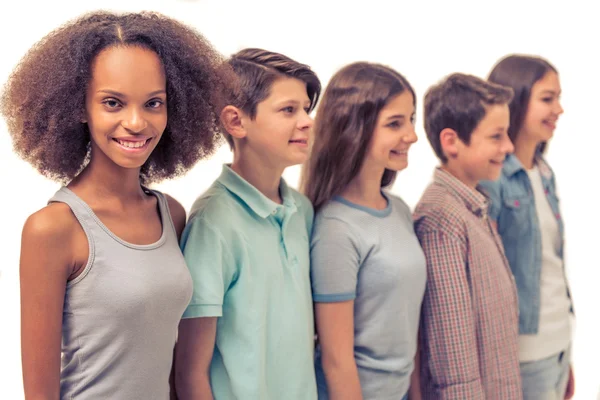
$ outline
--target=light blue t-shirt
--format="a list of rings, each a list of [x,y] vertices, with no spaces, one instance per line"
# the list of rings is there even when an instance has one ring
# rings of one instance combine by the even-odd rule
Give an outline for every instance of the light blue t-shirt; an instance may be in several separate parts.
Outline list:
[[[211,386],[215,399],[286,400],[313,400],[317,398],[314,368],[314,332],[309,270],[309,239],[312,226],[313,210],[308,199],[287,186],[282,178],[280,188],[283,205],[273,202],[225,165],[221,175],[208,191],[197,200],[192,208],[181,244],[194,284],[193,297],[182,318],[218,317],[216,343],[210,370]]]
[[[409,208],[402,200],[383,192],[388,201],[387,209],[379,210],[359,206],[339,197],[325,205],[316,215],[311,247],[311,273],[314,302],[337,302],[354,300],[354,354],[359,376],[363,398],[371,400],[401,399],[408,391],[417,344],[420,310],[426,282],[426,260],[413,229],[412,215]],[[320,348],[316,350],[316,370],[319,399],[327,399],[326,381],[321,364]]]

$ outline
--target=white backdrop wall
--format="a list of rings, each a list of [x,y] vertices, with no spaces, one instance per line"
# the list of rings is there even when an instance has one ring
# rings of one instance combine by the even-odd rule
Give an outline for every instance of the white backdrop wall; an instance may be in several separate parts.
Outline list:
[[[312,66],[325,84],[336,70],[347,63],[362,60],[384,63],[398,70],[410,80],[418,95],[418,142],[411,150],[408,169],[401,173],[392,190],[413,207],[430,179],[436,160],[422,129],[422,97],[428,86],[452,72],[465,72],[485,77],[498,58],[512,52],[542,55],[559,69],[563,91],[562,102],[565,110],[547,155],[557,175],[567,235],[567,262],[577,314],[574,356],[578,400],[594,399],[599,394],[600,376],[596,369],[600,358],[598,311],[600,303],[600,263],[597,257],[599,214],[593,207],[598,203],[593,170],[600,142],[597,119],[600,102],[599,58],[600,30],[594,3],[585,1],[564,2],[535,0],[488,2],[460,0],[450,2],[416,1],[324,1],[308,0],[292,2],[271,1],[215,0],[140,0],[70,1],[57,0],[52,2],[8,1],[0,3],[0,35],[2,54],[0,58],[0,83],[4,83],[23,53],[45,34],[67,20],[85,12],[100,9],[120,11],[157,10],[196,27],[226,56],[244,47],[259,47],[281,52]],[[41,177],[27,164],[16,157],[4,122],[0,120],[0,199],[2,206],[0,276],[0,369],[0,399],[23,399],[20,358],[18,266],[21,228],[28,215],[42,207],[59,186]],[[158,184],[157,188],[175,196],[188,210],[197,195],[204,191],[219,174],[221,164],[232,158],[225,145],[213,158],[201,162],[183,178]],[[299,168],[290,168],[284,175],[292,186],[298,186]]]

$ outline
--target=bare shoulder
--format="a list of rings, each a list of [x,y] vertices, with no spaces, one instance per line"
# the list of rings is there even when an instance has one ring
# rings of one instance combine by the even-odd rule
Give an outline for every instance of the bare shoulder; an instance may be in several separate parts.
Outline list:
[[[186,222],[186,212],[183,206],[179,202],[169,195],[165,194],[169,208],[172,220],[174,224],[178,238],[180,238],[182,232],[185,226]]]
[[[77,246],[78,242],[87,243],[87,239],[79,223],[68,205],[56,202],[49,205],[29,216],[24,225],[22,233],[21,266],[27,268],[49,268],[53,265],[70,275],[77,266],[77,260],[88,258],[86,254],[78,255],[78,248],[87,253],[87,246]]]
[[[41,240],[53,242],[59,242],[70,238],[77,232],[77,228],[81,229],[78,221],[67,204],[56,202],[58,203],[52,203],[29,216],[24,225],[23,232],[23,236],[33,240]]]

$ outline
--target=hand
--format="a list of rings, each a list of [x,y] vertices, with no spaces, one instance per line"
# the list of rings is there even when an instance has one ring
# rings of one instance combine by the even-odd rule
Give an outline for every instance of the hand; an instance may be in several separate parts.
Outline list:
[[[575,389],[575,384],[573,371],[571,366],[569,372],[569,376],[565,394],[565,400],[571,399],[573,397]]]

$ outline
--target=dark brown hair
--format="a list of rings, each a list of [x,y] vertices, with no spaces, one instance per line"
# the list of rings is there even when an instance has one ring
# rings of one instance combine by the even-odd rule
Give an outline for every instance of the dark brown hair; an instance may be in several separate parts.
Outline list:
[[[528,108],[532,88],[535,83],[540,80],[549,72],[558,73],[555,67],[542,58],[523,55],[509,55],[498,62],[491,71],[487,81],[512,88],[514,92],[514,96],[512,100],[509,104],[510,114],[510,125],[508,133],[511,140],[514,144],[517,136],[523,125]],[[540,144],[539,150],[543,152],[546,146],[545,142]]]
[[[486,114],[488,106],[508,104],[513,96],[512,89],[488,82],[475,76],[455,72],[427,90],[424,100],[424,125],[428,140],[438,158],[445,164],[447,158],[443,152],[440,141],[440,134],[443,129],[449,128],[457,132],[459,139],[468,146],[473,131]]]
[[[340,194],[359,173],[372,139],[379,113],[394,97],[406,91],[411,92],[415,104],[415,94],[413,88],[403,76],[387,66],[364,62],[358,62],[345,66],[333,76],[325,91],[315,119],[314,132],[314,141],[311,157],[303,171],[302,189],[317,210],[335,196]],[[397,172],[386,169],[382,178],[381,187],[389,186],[394,180]]]
[[[253,120],[256,116],[257,105],[269,96],[272,85],[277,79],[285,77],[298,79],[306,84],[307,94],[311,103],[309,112],[313,110],[317,103],[321,92],[321,83],[317,76],[308,65],[302,64],[284,55],[256,48],[246,48],[231,56],[228,62],[237,76],[237,83],[238,93],[232,101],[233,105],[239,108]],[[229,134],[225,134],[226,139],[233,150],[233,140]]]
[[[81,122],[84,118],[86,88],[92,77],[91,66],[95,58],[102,50],[112,46],[139,46],[155,52],[162,62],[166,76],[168,122],[162,138],[141,169],[141,182],[148,183],[180,175],[190,168],[200,159],[211,154],[219,141],[217,107],[224,102],[221,98],[223,84],[228,78],[223,67],[223,60],[206,39],[193,29],[165,16],[149,12],[117,14],[101,11],[84,15],[63,25],[46,36],[29,50],[12,73],[0,98],[0,110],[6,119],[16,153],[45,176],[61,182],[68,182],[77,175],[88,162],[90,137],[87,125]]]

